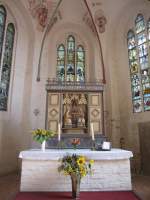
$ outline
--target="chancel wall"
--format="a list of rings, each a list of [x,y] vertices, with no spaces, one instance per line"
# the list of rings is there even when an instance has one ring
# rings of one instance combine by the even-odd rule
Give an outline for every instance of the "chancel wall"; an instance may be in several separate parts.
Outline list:
[[[77,6],[76,12],[71,12],[66,4],[60,8],[62,18],[58,20],[47,34],[42,54],[40,77],[40,81],[37,83],[37,73],[43,32],[38,30],[36,25],[37,23],[29,11],[27,1],[8,0],[0,1],[9,8],[16,22],[16,44],[14,58],[15,61],[12,69],[8,111],[4,112],[0,111],[0,174],[8,173],[10,171],[15,171],[18,167],[18,155],[21,150],[39,146],[32,140],[30,132],[32,129],[45,127],[46,106],[46,93],[45,86],[47,78],[56,78],[56,55],[57,45],[63,41],[67,35],[71,33],[76,36],[77,40],[84,44],[86,50],[86,75],[89,80],[102,79],[102,64],[99,49],[99,45],[95,34],[82,18],[86,12],[86,8],[82,9],[83,4]],[[124,137],[125,141],[124,148],[129,149],[138,154],[140,153],[138,123],[149,121],[150,113],[146,112],[134,114],[132,112],[132,100],[128,59],[128,55],[126,38],[128,30],[133,27],[135,17],[140,11],[148,17],[150,3],[142,0],[129,0],[125,1],[121,0],[113,0],[108,2],[102,0],[97,9],[103,9],[107,22],[104,33],[99,33],[102,47],[104,63],[105,67],[106,83],[104,87],[104,108],[105,134],[112,143],[112,147],[120,147],[120,138]],[[92,6],[92,13],[94,14],[96,7]]]

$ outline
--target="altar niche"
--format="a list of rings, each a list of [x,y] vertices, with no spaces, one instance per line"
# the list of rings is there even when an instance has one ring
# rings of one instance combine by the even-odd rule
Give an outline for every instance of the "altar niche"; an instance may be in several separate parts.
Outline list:
[[[62,118],[62,132],[65,133],[71,132],[76,133],[85,133],[87,132],[88,124],[88,99],[87,94],[82,94],[84,93],[79,94],[68,93],[64,94],[63,95],[63,99]]]

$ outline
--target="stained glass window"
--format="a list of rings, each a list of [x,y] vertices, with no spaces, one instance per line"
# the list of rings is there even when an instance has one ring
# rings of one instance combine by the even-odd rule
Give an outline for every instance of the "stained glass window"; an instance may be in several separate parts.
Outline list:
[[[75,79],[75,38],[73,36],[69,36],[67,40],[67,65],[66,76],[66,80],[69,81],[74,81]]]
[[[85,55],[84,48],[80,45],[79,47],[78,45],[77,52],[76,65],[76,69],[77,81],[79,81],[83,82],[85,79],[85,68],[84,70],[85,64]]]
[[[59,46],[57,50],[57,76],[59,80],[64,81],[65,79],[65,48],[63,44],[59,45]]]
[[[13,24],[11,23],[9,23],[6,32],[5,46],[4,49],[4,55],[2,68],[1,79],[1,88],[0,86],[1,92],[1,110],[7,110],[8,93],[9,91],[10,75],[11,71],[12,59],[13,45],[14,41],[15,29]]]
[[[69,35],[66,40],[66,48],[64,44],[59,45],[57,49],[57,76],[58,80],[65,81],[74,81],[83,82],[85,79],[85,51],[83,46],[77,44],[74,36],[70,35]]]
[[[150,110],[150,72],[149,57],[150,37],[150,19],[149,19],[146,24],[142,14],[138,14],[135,20],[135,30],[129,30],[127,37],[128,51],[129,58],[129,62],[131,81],[132,99],[133,103],[133,112],[140,112]]]
[[[5,26],[6,22],[5,24],[6,20],[6,11],[4,7],[2,6],[0,6],[0,64],[1,62],[2,52],[4,37]]]
[[[7,21],[6,11],[5,8],[2,6],[0,6],[0,57],[2,60],[1,59],[0,72],[0,111],[7,111],[8,98],[9,90],[10,79],[12,62],[13,48],[14,44],[15,30],[13,23],[9,23],[6,27]]]

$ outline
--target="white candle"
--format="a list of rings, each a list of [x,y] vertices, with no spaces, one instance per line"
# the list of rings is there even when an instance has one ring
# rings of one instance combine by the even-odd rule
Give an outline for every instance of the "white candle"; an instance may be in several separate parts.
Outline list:
[[[93,123],[91,123],[91,130],[92,140],[94,141],[95,140],[94,131]]]
[[[58,141],[60,141],[61,137],[61,127],[59,122],[58,127]]]

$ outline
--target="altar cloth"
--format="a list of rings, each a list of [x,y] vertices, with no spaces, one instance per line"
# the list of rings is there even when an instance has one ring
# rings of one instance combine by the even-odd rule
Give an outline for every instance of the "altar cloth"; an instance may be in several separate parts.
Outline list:
[[[36,149],[32,149],[30,150],[22,151],[19,156],[19,158],[23,159],[32,160],[55,160],[55,161],[61,158],[65,155],[68,154],[72,154],[83,155],[87,157],[88,159],[101,160],[113,160],[128,159],[132,157],[133,157],[133,155],[131,151],[124,150],[120,149],[111,149],[111,151],[93,151],[89,149],[75,149],[77,150],[71,149],[46,149],[44,152],[40,150]]]

